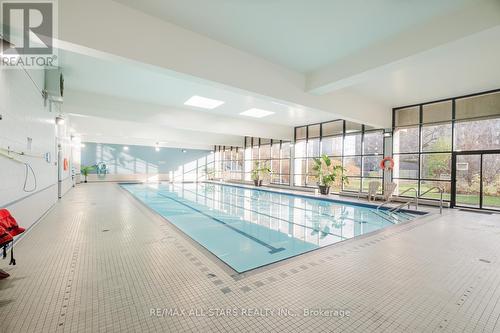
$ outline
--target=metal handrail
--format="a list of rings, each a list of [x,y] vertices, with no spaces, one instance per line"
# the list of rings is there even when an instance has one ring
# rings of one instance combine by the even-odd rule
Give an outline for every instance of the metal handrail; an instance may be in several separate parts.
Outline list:
[[[416,188],[412,187],[411,187],[402,192],[398,194],[398,197],[401,196],[411,190],[415,191],[415,198],[414,196],[415,202],[415,207],[417,211],[418,209],[418,204],[419,206],[418,197],[418,190]],[[412,202],[410,201],[406,203],[404,203],[409,205]]]
[[[439,187],[435,186],[427,190],[418,196],[416,198],[416,208],[418,211],[418,199],[422,197],[433,190],[437,189],[440,194],[440,214],[442,214],[443,208],[443,196],[444,190]],[[391,212],[395,212],[397,211],[407,204],[410,208],[410,202],[408,202],[401,205],[390,210]],[[404,194],[406,192],[404,192],[400,194]]]
[[[396,212],[398,211],[403,207],[407,205],[408,205],[409,210],[411,207],[410,208],[411,201],[407,201],[409,202],[405,202],[401,204],[400,205],[390,209],[389,212]]]
[[[382,203],[377,206],[377,210],[378,210],[385,205],[391,202],[392,201],[388,200]]]
[[[372,213],[381,218],[382,218],[387,221],[391,223],[395,223],[393,221],[388,218],[384,216],[383,215],[382,213],[377,211],[373,211]]]
[[[431,191],[435,189],[437,189],[439,191],[440,195],[440,214],[442,214],[443,208],[443,196],[444,190],[441,188],[437,186],[436,186],[429,189],[420,195],[419,198],[420,198]]]
[[[397,195],[400,196],[403,194],[407,193],[407,192],[412,190],[415,191],[415,201],[416,209],[418,209],[418,191],[416,188],[412,187],[411,187],[402,192]],[[390,202],[390,200],[388,200],[377,206],[377,209],[379,209]],[[411,202],[411,201],[409,202],[405,202],[403,205],[403,206],[407,204],[409,205]]]
[[[421,198],[426,194],[432,191],[437,189],[440,194],[440,214],[442,214],[443,210],[443,196],[444,190],[437,186],[435,186],[418,195],[418,190],[414,187],[406,189],[406,190],[398,194],[398,197],[412,190],[415,191],[415,202],[416,210],[418,210],[419,200]],[[400,209],[406,205],[410,208],[411,200],[400,205],[389,210],[389,211],[394,212],[398,211]],[[390,199],[386,201],[377,206],[377,210],[378,210],[382,207],[391,202]]]

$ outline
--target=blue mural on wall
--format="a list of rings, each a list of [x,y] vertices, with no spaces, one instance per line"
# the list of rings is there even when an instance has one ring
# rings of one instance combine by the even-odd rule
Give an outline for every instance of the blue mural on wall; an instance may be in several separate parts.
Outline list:
[[[92,143],[86,142],[81,150],[81,162],[82,166],[93,165],[99,165],[100,169],[96,168],[91,173],[106,174],[156,174],[181,173],[185,174],[189,173],[196,172],[196,169],[205,168],[207,159],[210,159],[210,150],[170,148],[161,148],[157,151],[155,147],[130,145],[128,146],[116,144]]]

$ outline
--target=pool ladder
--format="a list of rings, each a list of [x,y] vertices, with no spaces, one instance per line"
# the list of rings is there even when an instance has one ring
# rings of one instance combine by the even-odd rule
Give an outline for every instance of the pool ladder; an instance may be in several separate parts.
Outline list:
[[[404,222],[412,219],[413,217],[412,215],[404,212],[394,212],[387,210],[377,210],[372,212],[374,213],[374,214],[393,224],[399,222]]]
[[[443,208],[443,194],[444,192],[442,188],[436,186],[427,190],[423,193],[419,195],[418,194],[418,190],[414,187],[406,189],[406,190],[401,193],[397,195],[400,196],[410,191],[414,191],[415,193],[413,200],[410,200],[388,210],[391,212],[396,212],[398,211],[405,206],[406,206],[407,204],[409,209],[412,202],[413,201],[414,201],[415,205],[415,209],[418,210],[419,202],[420,198],[434,190],[438,190],[438,192],[440,195],[440,214],[442,214]],[[382,207],[391,202],[392,201],[388,200],[377,206],[377,210],[378,210]]]

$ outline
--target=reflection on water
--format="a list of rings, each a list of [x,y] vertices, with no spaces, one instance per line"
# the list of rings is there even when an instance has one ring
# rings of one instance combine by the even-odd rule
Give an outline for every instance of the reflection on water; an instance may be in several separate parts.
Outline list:
[[[239,272],[257,267],[386,227],[398,221],[397,214],[382,214],[375,209],[351,204],[334,202],[279,193],[225,185],[206,183],[184,183],[182,184],[162,184],[154,186],[138,185],[122,185],[131,193],[229,265]]]
[[[278,231],[296,239],[314,244],[320,247],[379,229],[392,223],[375,214],[372,209],[351,205],[343,205],[336,203],[322,200],[310,199],[284,194],[205,183],[183,184],[168,185],[168,189],[179,197],[212,210],[239,217],[245,221],[263,226],[272,230]]]

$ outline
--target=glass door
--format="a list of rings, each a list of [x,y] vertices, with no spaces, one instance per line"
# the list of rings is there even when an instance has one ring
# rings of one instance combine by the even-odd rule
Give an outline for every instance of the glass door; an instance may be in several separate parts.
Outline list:
[[[481,154],[467,155],[457,154],[455,165],[456,170],[455,193],[455,206],[469,207],[474,208],[481,208]]]
[[[482,208],[496,210],[500,210],[500,154],[483,154],[482,157]]]
[[[500,153],[476,152],[478,153],[454,153],[454,175],[452,206],[465,207],[481,209],[500,210]]]

